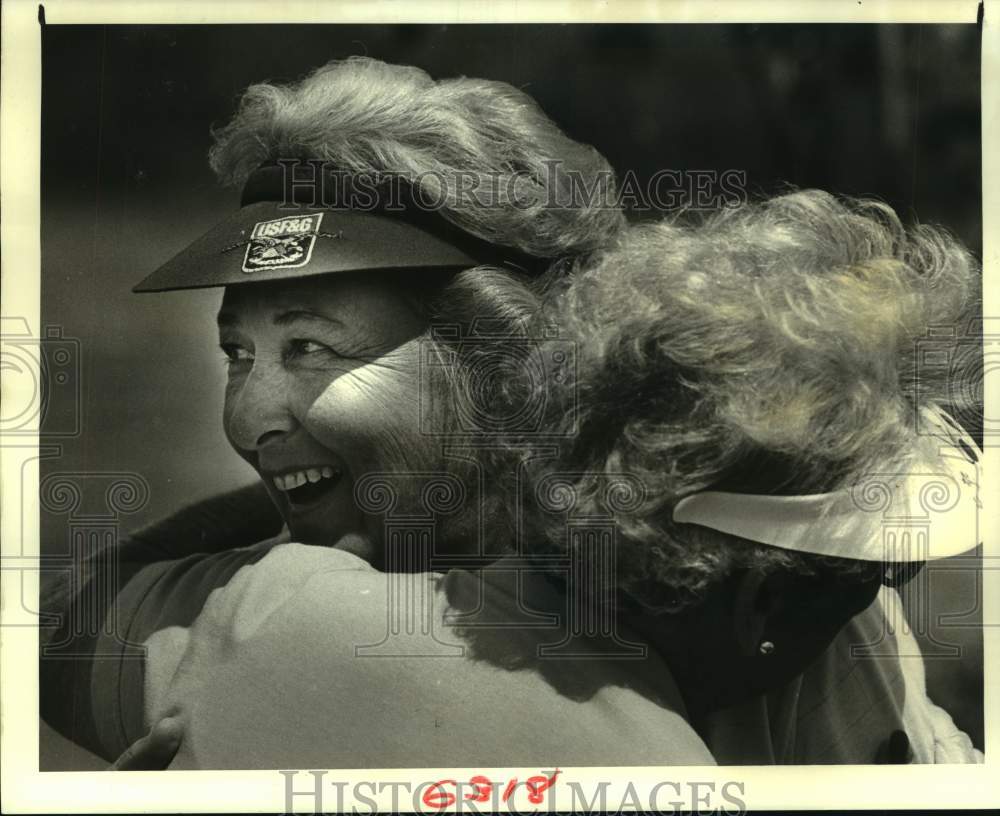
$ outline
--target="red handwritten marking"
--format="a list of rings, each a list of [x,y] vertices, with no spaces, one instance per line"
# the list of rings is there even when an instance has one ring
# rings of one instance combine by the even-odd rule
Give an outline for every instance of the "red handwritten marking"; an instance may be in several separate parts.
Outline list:
[[[446,808],[454,804],[456,800],[455,794],[442,788],[443,785],[449,784],[457,786],[456,780],[443,780],[434,783],[423,793],[422,800],[427,807]]]
[[[517,783],[517,778],[510,780],[510,781],[502,797],[502,802],[507,802],[509,798],[513,793],[516,787]]]
[[[489,801],[493,786],[493,783],[486,777],[481,775],[471,777],[470,782],[476,790],[465,797],[468,801],[485,802]]]
[[[560,771],[557,767],[551,777],[541,775],[530,777],[526,782],[529,793],[528,797],[531,804],[542,804],[544,792],[550,788],[555,782]]]
[[[455,779],[445,779],[431,784],[422,795],[423,804],[428,807],[442,809],[450,807],[456,803],[458,795],[444,786],[451,786],[458,790],[459,784]],[[550,777],[539,775],[529,777],[523,784],[527,791],[530,804],[543,804],[545,792],[552,787],[561,771],[557,768]],[[462,787],[469,785],[473,789],[465,795],[464,800],[484,803],[489,801],[494,788],[502,784],[492,782],[486,775],[477,774],[469,779],[468,783],[463,783]],[[506,803],[514,793],[519,785],[518,778],[512,778],[508,782],[500,800]]]

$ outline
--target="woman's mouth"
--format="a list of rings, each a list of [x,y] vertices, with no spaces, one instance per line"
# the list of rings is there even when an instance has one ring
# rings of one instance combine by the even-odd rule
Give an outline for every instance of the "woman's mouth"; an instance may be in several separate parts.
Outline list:
[[[323,465],[288,471],[271,477],[274,486],[286,496],[292,509],[304,509],[316,504],[323,500],[338,484],[342,475],[340,469],[327,465]]]

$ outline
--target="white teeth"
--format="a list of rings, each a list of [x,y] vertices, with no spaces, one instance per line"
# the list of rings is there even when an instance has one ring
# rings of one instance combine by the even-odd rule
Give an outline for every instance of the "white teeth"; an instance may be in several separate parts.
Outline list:
[[[308,483],[315,483],[324,478],[333,478],[339,475],[339,471],[329,466],[324,466],[320,468],[312,468],[273,477],[273,483],[279,490],[288,491]]]

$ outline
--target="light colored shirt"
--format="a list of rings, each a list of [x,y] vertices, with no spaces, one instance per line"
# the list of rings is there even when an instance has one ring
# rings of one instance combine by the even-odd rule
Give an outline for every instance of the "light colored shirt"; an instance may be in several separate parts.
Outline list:
[[[668,667],[651,648],[641,660],[603,657],[586,639],[571,639],[553,654],[539,655],[567,638],[563,596],[540,572],[501,564],[481,574],[456,569],[446,574],[385,574],[347,551],[271,542],[252,548],[147,567],[128,583],[117,605],[126,640],[146,645],[146,660],[99,660],[92,675],[92,708],[107,752],[116,755],[165,715],[179,716],[186,734],[172,768],[391,767],[452,767],[870,763],[894,730],[906,731],[917,762],[976,760],[967,738],[925,697],[921,660],[897,659],[901,644],[886,625],[886,604],[899,604],[895,591],[884,590],[873,606],[851,621],[812,667],[781,690],[712,715],[694,731]],[[850,647],[874,643],[879,656],[858,658]],[[208,598],[198,612],[192,612],[193,598]]]
[[[466,571],[410,575],[381,573],[353,554],[333,549],[286,544],[272,548],[259,562],[241,567],[226,584],[213,590],[198,617],[188,625],[159,625],[167,620],[163,603],[169,585],[190,578],[191,565],[180,567],[181,578],[154,568],[135,577],[123,594],[122,605],[136,622],[150,614],[160,623],[135,623],[128,638],[145,637],[144,672],[118,673],[110,665],[94,679],[95,717],[108,721],[107,738],[120,740],[111,752],[142,735],[159,717],[180,716],[186,736],[171,768],[402,767],[487,767],[577,765],[714,765],[710,752],[686,720],[683,703],[665,664],[652,651],[642,660],[605,659],[581,641],[577,657],[538,657],[538,647],[558,643],[564,634],[555,615],[526,611],[508,587],[532,585],[524,594],[533,604],[558,595],[542,573],[513,569],[493,585]],[[405,603],[408,595],[423,607],[431,624],[425,635],[407,638],[405,614],[400,638],[388,638],[390,597]],[[420,632],[420,621],[410,618],[413,630]],[[506,571],[490,569],[495,579]]]

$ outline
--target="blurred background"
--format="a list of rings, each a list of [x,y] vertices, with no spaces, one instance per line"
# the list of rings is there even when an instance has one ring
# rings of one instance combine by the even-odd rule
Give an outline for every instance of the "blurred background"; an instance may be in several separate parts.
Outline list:
[[[437,78],[466,75],[506,81],[528,92],[573,138],[596,145],[621,175],[631,171],[641,184],[657,171],[741,171],[750,195],[778,192],[787,184],[884,199],[906,220],[943,224],[981,257],[979,34],[975,26],[884,25],[759,25],[45,26],[43,30],[42,159],[42,319],[72,354],[67,377],[49,391],[45,427],[62,450],[41,463],[42,475],[75,472],[86,490],[76,511],[42,512],[43,552],[53,555],[68,553],[69,530],[83,515],[99,513],[108,472],[138,474],[149,495],[117,518],[122,533],[197,499],[252,481],[255,475],[229,449],[220,430],[224,368],[213,328],[220,294],[212,290],[139,296],[129,288],[238,205],[238,191],[218,188],[206,163],[211,127],[228,121],[245,86],[261,80],[292,81],[330,59],[360,54],[421,67]],[[934,614],[961,614],[966,627],[923,633],[925,647],[936,655],[938,641],[961,646],[927,661],[931,693],[982,748],[982,646],[976,618],[977,582],[974,570],[943,570],[929,584]],[[42,769],[83,769],[102,765],[43,727]]]

